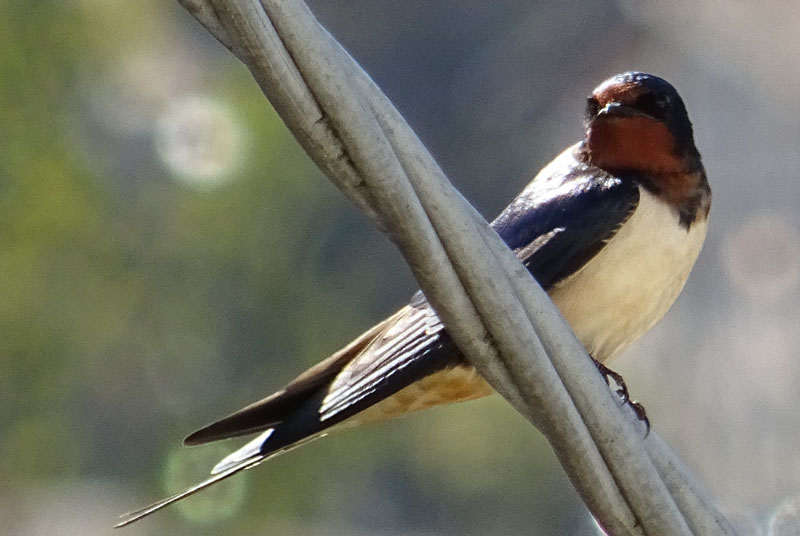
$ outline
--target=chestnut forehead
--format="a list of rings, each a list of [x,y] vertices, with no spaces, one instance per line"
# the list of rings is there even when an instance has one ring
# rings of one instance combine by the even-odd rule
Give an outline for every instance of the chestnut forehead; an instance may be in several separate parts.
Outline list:
[[[611,102],[626,103],[632,103],[648,91],[645,87],[632,81],[619,82],[615,81],[612,83],[604,84],[600,86],[593,91],[592,96],[598,103],[602,107]]]

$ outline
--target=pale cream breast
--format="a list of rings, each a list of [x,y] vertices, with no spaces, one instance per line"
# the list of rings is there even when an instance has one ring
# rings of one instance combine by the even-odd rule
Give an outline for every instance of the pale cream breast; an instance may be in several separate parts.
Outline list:
[[[698,256],[706,235],[707,221],[704,217],[692,223],[690,229],[678,224],[679,216],[675,209],[640,186],[640,201],[635,211],[605,247],[580,270],[555,286],[550,292],[551,297],[586,348],[598,361],[606,361],[622,351],[659,321],[671,306],[681,291]]]

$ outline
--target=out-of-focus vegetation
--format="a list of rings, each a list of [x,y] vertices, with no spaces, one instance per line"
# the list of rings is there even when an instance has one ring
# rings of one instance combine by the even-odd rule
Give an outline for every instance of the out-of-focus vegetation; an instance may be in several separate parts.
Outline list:
[[[117,515],[202,478],[213,461],[238,443],[182,450],[179,440],[194,428],[267,394],[400,305],[416,288],[399,256],[315,169],[284,128],[245,70],[173,2],[0,1],[0,374],[0,520],[9,534],[107,534]],[[583,98],[599,81],[628,68],[655,72],[676,84],[687,103],[715,193],[710,239],[686,291],[664,323],[616,364],[649,414],[655,428],[671,442],[747,534],[791,534],[800,505],[800,435],[795,409],[800,399],[800,319],[799,100],[800,64],[794,54],[800,9],[781,2],[725,4],[714,0],[665,4],[631,2],[399,2],[355,0],[311,3],[320,18],[376,79],[418,130],[460,189],[490,218],[559,150],[579,138]],[[130,534],[482,534],[592,534],[596,532],[542,438],[499,399],[489,399],[337,435],[282,457],[180,506],[124,530]]]

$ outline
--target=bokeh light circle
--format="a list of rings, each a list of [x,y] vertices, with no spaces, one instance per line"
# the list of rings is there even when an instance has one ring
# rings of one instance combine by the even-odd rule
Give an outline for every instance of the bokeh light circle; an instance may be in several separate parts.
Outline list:
[[[779,300],[797,288],[800,278],[800,231],[778,214],[764,213],[748,220],[728,238],[725,247],[725,255],[726,267],[731,281],[737,289],[756,300],[770,302]]]
[[[200,493],[179,502],[175,505],[178,512],[188,521],[198,524],[208,524],[231,518],[239,511],[245,502],[247,487],[247,475],[240,474],[214,485]],[[221,459],[230,453],[230,449],[220,444],[214,444],[189,451],[182,448],[175,449],[168,454],[163,475],[164,492],[169,494],[186,489],[208,478],[210,469]]]
[[[157,153],[162,163],[176,180],[194,189],[203,191],[212,190],[230,181],[235,177],[244,152],[244,132],[240,123],[231,111],[219,101],[207,97],[190,96],[175,101],[162,112],[156,119],[154,142]]]

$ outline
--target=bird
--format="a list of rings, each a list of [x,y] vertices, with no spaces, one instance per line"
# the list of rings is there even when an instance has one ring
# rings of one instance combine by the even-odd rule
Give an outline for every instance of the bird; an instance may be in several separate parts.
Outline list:
[[[605,364],[660,321],[680,293],[698,257],[707,231],[711,192],[685,104],[672,84],[654,75],[632,71],[612,76],[594,89],[586,100],[584,137],[547,164],[490,225],[546,291],[601,370],[618,378]],[[127,525],[233,475],[335,430],[389,419],[437,405],[474,399],[494,393],[492,388],[465,359],[423,294],[417,291],[408,304],[287,384],[284,388],[187,436],[183,444],[191,446],[245,435],[258,435],[215,465],[206,481],[120,518],[117,528]]]

